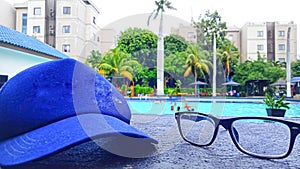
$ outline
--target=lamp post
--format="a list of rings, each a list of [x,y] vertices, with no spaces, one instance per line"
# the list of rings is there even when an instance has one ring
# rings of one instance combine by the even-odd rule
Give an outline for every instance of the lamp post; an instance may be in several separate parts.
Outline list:
[[[157,50],[157,95],[160,96],[164,95],[164,45],[163,28],[163,15],[161,12],[161,15],[159,27],[158,39]]]
[[[217,84],[216,79],[217,69],[216,54],[216,35],[214,32],[213,37],[213,91],[212,96],[215,97],[216,97],[216,82]]]
[[[287,97],[290,98],[291,96],[291,70],[290,55],[290,32],[291,28],[289,27],[288,26],[287,39],[287,44],[286,59],[286,74],[287,90]]]

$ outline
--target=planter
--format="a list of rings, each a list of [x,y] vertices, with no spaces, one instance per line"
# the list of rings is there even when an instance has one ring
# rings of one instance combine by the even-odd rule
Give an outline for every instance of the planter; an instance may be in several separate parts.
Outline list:
[[[286,110],[287,109],[274,109],[266,108],[267,114],[268,116],[283,117],[284,117]]]

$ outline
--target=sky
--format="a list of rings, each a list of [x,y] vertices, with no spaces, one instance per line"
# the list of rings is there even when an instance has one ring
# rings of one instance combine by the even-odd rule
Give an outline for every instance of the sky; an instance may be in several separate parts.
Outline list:
[[[194,20],[198,19],[199,15],[204,15],[207,10],[213,11],[217,10],[221,16],[223,21],[227,22],[227,26],[235,25],[239,27],[243,26],[247,22],[258,22],[275,21],[284,22],[293,21],[297,24],[299,24],[300,18],[300,13],[297,14],[298,9],[299,10],[295,0],[276,1],[262,0],[225,0],[227,1],[221,0],[170,0],[173,6],[177,8],[177,11],[166,10],[166,14],[178,17],[185,20],[190,21],[193,15]],[[155,8],[154,0],[93,0],[100,10],[99,25],[104,26],[109,23],[116,20],[130,15],[144,13],[148,13],[152,12]]]
[[[296,0],[273,1],[267,0],[169,0],[177,10],[166,10],[165,14],[177,17],[190,22],[192,17],[196,22],[199,16],[200,15],[204,15],[207,10],[211,12],[217,11],[228,26],[234,26],[241,27],[248,22],[269,22],[276,21],[285,23],[292,21],[296,24],[298,29],[297,32],[300,34],[299,26],[300,22],[300,14],[298,5]],[[100,27],[104,27],[107,25],[125,17],[140,14],[151,13],[155,8],[154,0],[91,0],[97,6],[100,11],[97,22]],[[9,0],[10,3],[20,2],[24,2],[24,0]],[[298,47],[300,43],[300,39],[298,37]],[[298,53],[300,53],[300,48],[298,48]]]

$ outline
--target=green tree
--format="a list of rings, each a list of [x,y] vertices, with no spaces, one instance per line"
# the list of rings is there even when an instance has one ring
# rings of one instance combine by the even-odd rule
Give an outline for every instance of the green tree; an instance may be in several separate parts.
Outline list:
[[[245,82],[249,80],[262,79],[266,80],[270,80],[270,84],[275,82],[280,78],[284,78],[285,76],[285,70],[279,67],[275,66],[269,61],[264,61],[259,55],[258,60],[254,61],[248,61],[238,64],[235,68],[235,80],[245,86]]]
[[[286,68],[286,62],[276,61],[271,60],[273,61],[271,61],[272,65],[273,65],[277,67]]]
[[[227,29],[226,22],[224,22],[223,23],[222,18],[217,11],[216,11],[212,13],[211,14],[209,10],[204,14],[203,18],[200,14],[199,19],[199,21],[193,23],[195,28],[197,28],[198,40],[202,46],[203,49],[210,50],[212,49],[212,43],[214,33],[218,39],[219,37],[222,41],[224,39],[226,34],[225,30]]]
[[[98,66],[99,70],[100,71],[104,71],[104,74],[108,76],[113,76],[117,77],[120,76],[125,77],[131,81],[133,81],[133,75],[137,73],[140,69],[141,71],[141,66],[138,62],[138,61],[132,59],[130,55],[131,54],[126,53],[122,51],[118,48],[116,48],[111,50],[106,54],[105,54],[100,65]]]
[[[85,64],[94,69],[94,70],[98,70],[97,69],[101,62],[102,57],[100,52],[98,51],[96,51],[92,50],[90,56],[86,59]]]
[[[134,76],[134,80],[135,84],[138,84],[142,86],[149,86],[154,87],[156,83],[155,81],[156,79],[156,69],[153,69],[149,70],[149,68],[145,67]]]
[[[184,38],[182,36],[174,34],[169,35],[164,38],[164,43],[165,55],[167,56],[171,54],[174,54],[178,52],[182,52],[186,50],[188,45],[188,44]]]
[[[165,69],[165,73],[168,75],[165,77],[165,81],[166,80],[169,82],[167,87],[171,87],[175,85],[175,82],[176,80],[185,81],[184,77],[182,76],[184,71],[185,71],[184,67],[186,59],[185,52],[178,52],[174,54],[172,54],[170,55],[165,57],[165,63],[164,65]]]
[[[199,76],[200,77],[206,78],[205,75],[210,73],[210,71],[209,67],[213,66],[212,65],[205,57],[205,55],[199,46],[199,45],[193,43],[188,46],[186,53],[187,56],[185,65],[186,69],[184,73],[184,76],[187,77],[192,72],[194,76],[194,81],[196,82]],[[196,85],[195,87],[195,94],[196,92]]]
[[[183,67],[185,64],[186,58],[184,54],[186,53],[182,52],[178,52],[174,54],[172,54],[170,55],[165,57],[165,72],[166,72],[170,74],[177,76],[177,77],[182,76],[183,71],[184,73],[184,69]]]
[[[157,37],[154,33],[149,30],[137,28],[128,28],[128,29],[121,33],[121,34],[118,41],[118,48],[123,51],[127,53],[131,54],[132,57],[137,59],[143,66],[154,67],[156,59],[156,54],[155,54],[157,46]]]
[[[153,10],[148,19],[147,23],[149,26],[150,19],[153,17],[155,20],[160,13],[160,20],[158,37],[157,54],[157,94],[159,95],[163,95],[164,93],[164,47],[163,28],[163,14],[165,11],[165,9],[170,9],[175,10],[177,9],[172,6],[171,7],[171,2],[167,0],[157,0],[159,1],[155,1],[156,9]]]
[[[220,59],[223,66],[225,79],[227,81],[231,80],[232,76],[234,72],[233,69],[234,65],[238,63],[239,57],[240,54],[235,46],[229,40],[225,39],[221,42],[220,41],[217,50],[217,55],[219,59]]]
[[[292,76],[295,77],[296,77],[300,76],[300,61],[299,60],[295,62],[292,62],[291,64]]]

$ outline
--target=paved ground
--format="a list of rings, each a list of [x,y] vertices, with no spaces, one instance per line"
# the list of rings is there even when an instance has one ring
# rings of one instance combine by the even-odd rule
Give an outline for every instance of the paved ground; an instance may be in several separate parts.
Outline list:
[[[289,157],[281,160],[263,160],[248,156],[238,151],[232,142],[228,132],[220,129],[218,137],[214,144],[205,148],[196,147],[189,144],[182,140],[179,134],[175,120],[173,115],[163,115],[159,116],[151,115],[133,115],[132,125],[151,135],[159,141],[159,145],[140,144],[135,142],[131,145],[116,143],[121,139],[117,138],[105,138],[97,141],[97,144],[91,141],[48,157],[19,166],[9,167],[14,169],[18,168],[23,169],[29,168],[32,169],[55,168],[74,169],[78,168],[83,169],[114,168],[126,169],[145,168],[153,169],[192,168],[216,169],[220,168],[224,169],[228,168],[245,168],[249,169],[256,168],[279,168],[283,169],[288,168],[300,168],[300,145],[299,138],[296,142],[293,151]],[[121,157],[109,152],[115,152],[123,154],[128,157]],[[99,148],[99,144],[103,146],[105,150]],[[143,157],[141,158],[126,158],[131,157]],[[134,154],[127,153],[136,151]]]

